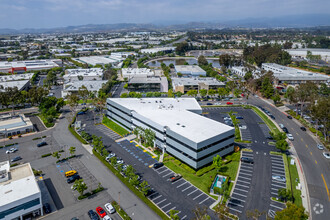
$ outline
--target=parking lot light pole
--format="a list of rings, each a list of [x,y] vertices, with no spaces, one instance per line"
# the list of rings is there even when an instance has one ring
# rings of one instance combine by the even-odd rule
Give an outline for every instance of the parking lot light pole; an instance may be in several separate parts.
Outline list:
[[[121,209],[120,206],[120,192],[119,190],[118,195],[119,196],[118,201],[119,209]]]

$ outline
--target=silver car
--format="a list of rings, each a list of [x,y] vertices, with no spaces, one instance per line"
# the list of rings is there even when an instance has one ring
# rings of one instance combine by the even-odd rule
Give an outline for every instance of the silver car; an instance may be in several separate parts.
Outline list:
[[[320,144],[317,144],[317,148],[320,150],[323,150],[324,148],[324,146]]]

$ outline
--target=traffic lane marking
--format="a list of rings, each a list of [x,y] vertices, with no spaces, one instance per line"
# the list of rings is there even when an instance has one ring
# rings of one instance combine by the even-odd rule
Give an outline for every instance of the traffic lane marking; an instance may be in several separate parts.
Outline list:
[[[315,160],[316,165],[317,163],[317,161]]]
[[[328,188],[324,177],[322,173],[321,175],[323,180],[327,193],[329,201],[330,201],[330,196],[329,189]]]

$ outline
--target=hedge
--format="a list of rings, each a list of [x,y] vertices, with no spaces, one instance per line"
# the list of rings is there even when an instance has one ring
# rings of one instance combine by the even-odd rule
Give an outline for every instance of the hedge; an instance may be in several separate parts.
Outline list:
[[[47,153],[49,154],[45,154],[40,157],[43,158],[53,155],[51,154],[53,153]]]
[[[201,176],[210,171],[214,169],[215,168],[212,164],[211,166],[208,166],[201,169],[196,172],[197,177],[198,176]]]
[[[118,205],[116,201],[112,201],[111,203],[114,207],[123,220],[131,220],[131,219],[125,211]]]
[[[89,144],[73,129],[69,124],[68,130],[69,128],[69,130],[80,142],[84,144]]]
[[[36,137],[31,140],[37,140],[42,138],[40,137]]]
[[[163,219],[165,219],[169,220],[169,217],[158,208],[157,206],[144,196],[144,194],[131,185],[128,180],[123,177],[114,167],[110,164],[97,152],[93,149],[93,154],[110,170],[111,170],[114,175],[122,182],[138,197],[156,213]]]

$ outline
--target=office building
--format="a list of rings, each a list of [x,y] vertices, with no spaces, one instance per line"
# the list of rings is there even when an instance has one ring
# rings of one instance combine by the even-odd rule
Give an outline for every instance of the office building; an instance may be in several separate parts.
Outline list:
[[[71,81],[88,80],[86,81],[93,80],[102,80],[103,78],[103,70],[100,68],[91,68],[89,69],[69,69],[65,70],[65,74],[63,77],[65,82],[66,81]]]
[[[41,192],[34,175],[31,167],[29,163],[24,164],[13,167],[10,167],[9,161],[0,162],[0,219],[8,220],[33,219],[31,218],[43,215],[42,207],[42,203]]]
[[[122,78],[125,79],[125,78],[128,79],[135,77],[147,77],[154,76],[155,74],[154,70],[149,69],[145,68],[122,68],[121,70],[122,74]]]
[[[138,76],[140,77],[133,77],[129,79],[127,83],[128,87],[126,88],[130,91],[143,92],[168,92],[168,82],[166,77],[153,76],[147,77],[148,76],[144,77]]]
[[[275,79],[275,84],[281,84],[285,83],[291,85],[298,85],[302,83],[310,82],[319,83],[326,83],[330,80],[329,76],[327,76],[322,74],[310,72],[302,70],[284,66],[278,64],[272,63],[263,63],[261,68],[267,71],[272,71]]]
[[[167,53],[175,51],[176,47],[158,47],[156,48],[151,48],[145,49],[141,49],[141,53],[151,54],[160,52],[164,52]]]
[[[107,64],[110,64],[114,66],[120,66],[122,65],[118,65],[125,59],[119,56],[113,56],[109,55],[107,56],[92,56],[75,58],[72,60],[74,60],[83,64],[86,64],[94,66],[97,65],[101,65],[103,66]]]
[[[180,73],[185,76],[206,76],[206,71],[203,70],[203,69],[196,65],[175,65],[175,69],[176,73]]]
[[[234,151],[234,142],[235,132],[234,128],[202,116],[202,109],[194,98],[127,98],[123,99],[117,98],[107,98],[107,117],[117,122],[128,129],[132,130],[137,127],[148,128],[155,132],[155,146],[169,153],[195,169],[198,169],[212,162],[214,156],[218,155],[223,156]]]
[[[15,115],[13,116],[10,114],[3,114],[1,115],[0,116],[0,137],[7,137],[15,135],[22,134],[34,131],[34,128],[32,123],[30,119],[23,114],[19,115]]]
[[[107,80],[84,80],[82,81],[76,81],[68,82],[63,84],[62,95],[63,98],[72,93],[76,93],[77,94],[79,90],[79,88],[82,88],[82,86],[85,86],[89,92],[93,92],[96,96],[98,95],[98,91],[102,88],[102,86],[108,82]]]
[[[172,84],[173,90],[174,92],[178,92],[185,93],[190,90],[195,90],[199,91],[202,89],[209,90],[211,89],[216,90],[221,87],[225,87],[224,83],[219,81],[214,78],[210,77],[181,77],[179,78],[171,78],[172,80]]]

